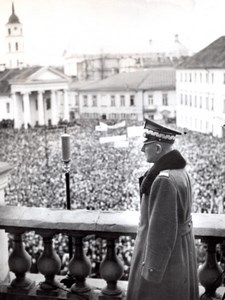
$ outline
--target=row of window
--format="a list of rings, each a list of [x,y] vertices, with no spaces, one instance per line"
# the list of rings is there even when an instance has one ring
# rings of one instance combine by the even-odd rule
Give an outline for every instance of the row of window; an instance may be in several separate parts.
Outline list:
[[[11,35],[12,31],[11,32],[11,28],[8,28],[8,35]],[[14,31],[17,31],[18,28],[16,27],[14,27]],[[22,27],[20,30],[20,34],[22,35]]]
[[[116,105],[116,100],[115,95],[111,95],[110,98],[110,106],[115,107]],[[91,107],[97,107],[97,97],[96,95],[92,95],[92,99],[91,97],[92,103]],[[129,105],[131,106],[135,106],[135,97],[134,95],[130,95],[129,101]],[[87,95],[83,95],[83,105],[84,107],[88,107],[88,97]],[[125,97],[124,95],[120,95],[120,106],[125,106],[126,102],[125,101]]]
[[[167,93],[163,93],[162,96],[162,105],[168,106],[168,95]],[[116,102],[115,95],[111,95],[110,98],[110,106],[114,107],[116,106]],[[148,95],[148,104],[149,106],[154,105],[154,101],[153,94],[149,94],[151,95]],[[131,106],[135,106],[135,97],[134,95],[130,95],[129,101],[129,105]],[[97,97],[96,95],[92,95],[92,107],[97,107]],[[125,95],[120,95],[120,106],[125,106],[126,104],[125,99]],[[88,106],[88,97],[87,95],[83,95],[83,106],[86,107]]]
[[[80,116],[83,118],[88,119],[98,119],[119,120],[137,120],[138,117],[137,114],[131,113],[133,114],[128,114],[120,113],[122,114],[118,113],[119,114],[112,113],[105,115],[107,114],[90,113],[84,113]]]
[[[19,46],[18,42],[15,42],[15,50],[18,51],[19,51]],[[12,50],[11,43],[8,43],[8,48],[10,53]]]
[[[198,72],[200,73],[194,72],[180,72],[180,79],[179,77],[180,82],[205,83],[213,84],[215,82],[214,73],[210,73],[206,71],[206,73],[204,72],[205,73]],[[225,84],[225,72],[223,75],[223,84]]]
[[[167,93],[163,93],[162,96],[162,105],[167,106],[168,106],[168,95]],[[153,94],[149,94],[148,97],[148,105],[150,106],[154,105],[154,101]]]
[[[190,128],[194,130],[206,132],[213,132],[214,128],[213,124],[210,122],[206,120],[202,120],[198,118],[192,118],[191,116],[187,116],[179,115],[179,121],[178,119],[179,126],[184,127]]]
[[[199,97],[190,95],[186,95],[180,94],[180,104],[186,106],[198,108],[204,108],[207,110],[214,110],[214,99],[213,97],[209,98],[208,96],[204,97],[200,96]]]

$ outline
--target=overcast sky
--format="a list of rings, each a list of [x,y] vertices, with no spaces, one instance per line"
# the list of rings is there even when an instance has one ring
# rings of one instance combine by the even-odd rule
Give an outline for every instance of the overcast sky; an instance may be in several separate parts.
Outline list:
[[[14,0],[15,12],[23,26],[26,55],[35,62],[58,61],[62,56],[64,49],[71,49],[74,53],[111,52],[127,52],[140,51],[147,52],[149,48],[149,40],[156,42],[164,41],[165,46],[174,40],[174,35],[178,34],[181,42],[192,51],[197,52],[221,36],[225,34],[225,0],[220,0]],[[12,0],[0,0],[0,51],[4,46],[5,26],[11,13]]]

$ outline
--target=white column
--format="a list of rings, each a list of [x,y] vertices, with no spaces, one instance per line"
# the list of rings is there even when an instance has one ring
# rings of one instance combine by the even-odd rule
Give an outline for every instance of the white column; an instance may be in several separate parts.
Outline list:
[[[27,92],[28,93],[24,93],[23,96],[24,112],[24,127],[27,128],[28,126],[28,122],[31,126],[31,117],[30,104],[29,93]]]
[[[16,93],[12,93],[11,96],[12,101],[13,105],[13,112],[14,124],[14,128],[18,128],[20,127],[18,115],[18,104],[17,102],[18,100],[16,96]]]
[[[3,281],[8,282],[9,280],[9,276],[8,257],[8,239],[7,235],[4,230],[0,230],[0,243],[1,247],[0,264],[0,281]],[[12,168],[9,164],[0,162],[0,205],[3,206],[5,205],[4,194],[4,190],[8,183],[8,175]]]
[[[69,120],[69,111],[68,96],[68,91],[66,90],[64,90],[64,114],[63,116],[64,120],[70,121]]]
[[[57,111],[56,107],[57,109],[56,100],[56,92],[57,91],[53,90],[51,92],[51,117],[52,125],[57,125],[58,121],[58,116],[57,118],[58,114]]]
[[[43,96],[43,91],[38,91],[38,121],[39,125],[43,125],[45,124],[44,115],[44,111]]]

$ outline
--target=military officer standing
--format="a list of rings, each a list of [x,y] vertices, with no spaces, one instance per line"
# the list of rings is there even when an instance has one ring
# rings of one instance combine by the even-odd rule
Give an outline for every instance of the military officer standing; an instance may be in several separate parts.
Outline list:
[[[196,259],[191,217],[192,195],[190,179],[185,169],[186,162],[179,151],[173,149],[173,145],[176,136],[182,133],[157,124],[150,120],[146,119],[144,128],[146,138],[143,145],[142,150],[145,154],[147,162],[154,164],[140,180],[141,205],[140,218],[131,267],[128,285],[127,300],[199,300]]]

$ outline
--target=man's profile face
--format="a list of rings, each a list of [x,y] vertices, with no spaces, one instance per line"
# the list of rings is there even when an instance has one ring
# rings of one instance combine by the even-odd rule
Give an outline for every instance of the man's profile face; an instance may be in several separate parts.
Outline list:
[[[146,161],[150,163],[154,163],[155,162],[157,157],[156,146],[156,142],[154,141],[149,141],[151,142],[144,143],[141,149],[142,152],[145,153],[146,159]]]

